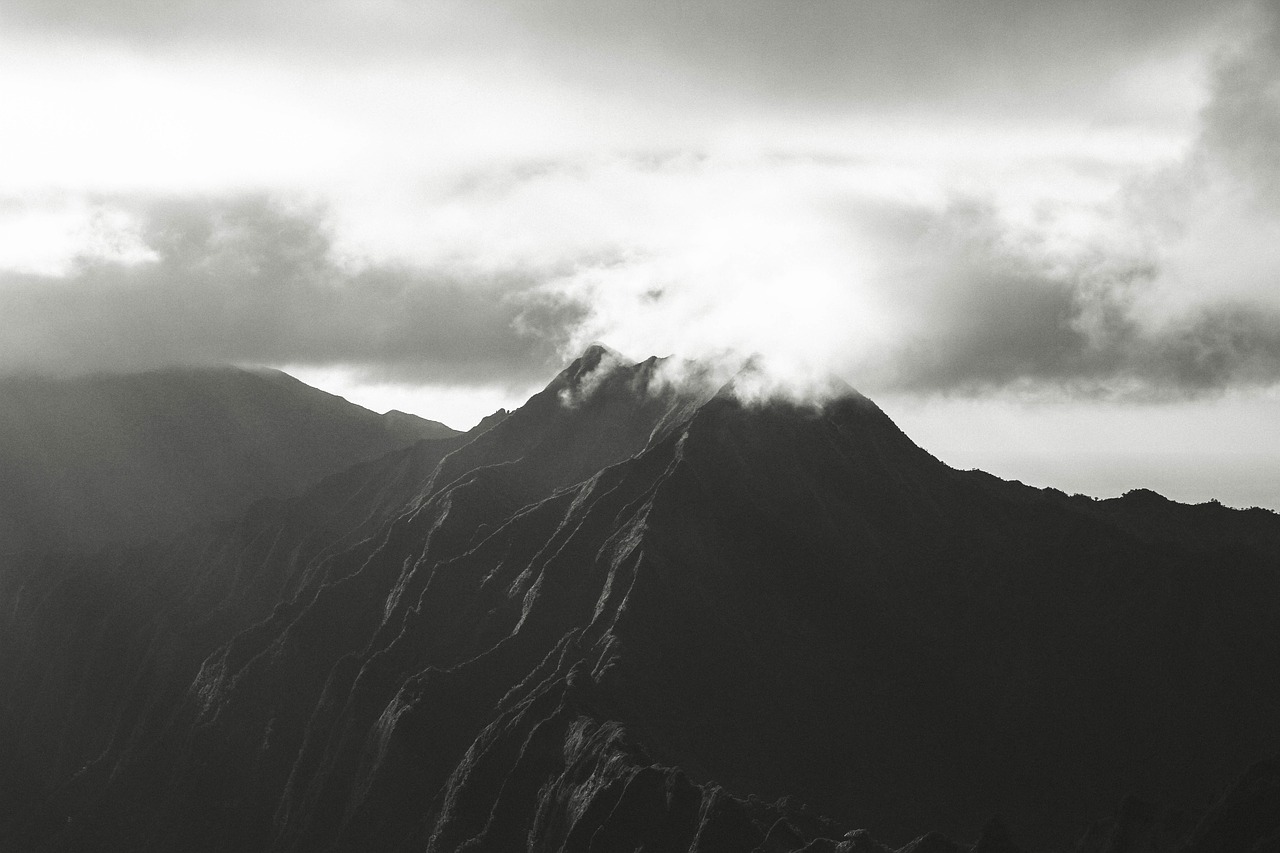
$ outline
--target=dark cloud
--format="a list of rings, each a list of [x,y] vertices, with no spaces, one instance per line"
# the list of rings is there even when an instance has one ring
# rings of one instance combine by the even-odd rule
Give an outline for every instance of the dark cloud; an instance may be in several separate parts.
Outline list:
[[[1064,258],[1036,244],[1032,231],[1017,233],[987,205],[961,202],[942,213],[902,210],[884,217],[896,252],[912,254],[919,280],[908,295],[921,330],[887,360],[893,385],[922,392],[981,393],[997,388],[1060,388],[1076,394],[1118,393],[1138,397],[1192,396],[1242,386],[1266,387],[1280,382],[1280,256],[1260,251],[1280,236],[1280,27],[1280,7],[1258,3],[1251,8],[1253,37],[1218,60],[1198,137],[1183,162],[1133,179],[1122,194],[1127,208],[1115,226],[1141,236],[1127,256],[1105,241]],[[1161,299],[1175,299],[1180,308],[1160,308]]]
[[[335,259],[321,210],[289,208],[265,196],[229,198],[122,200],[142,221],[140,239],[154,254],[154,260],[129,264],[84,258],[65,276],[7,273],[0,277],[0,363],[6,371],[75,372],[103,369],[137,369],[169,364],[256,363],[351,366],[377,378],[462,383],[520,382],[540,378],[558,361],[557,345],[582,309],[569,301],[536,294],[536,279],[518,274],[475,275],[459,270],[426,271],[405,265],[350,265]]]
[[[1040,101],[1087,98],[1134,61],[1163,57],[1243,2],[1178,0],[1159,4],[1068,0],[1059,3],[1010,0],[958,3],[947,0],[880,0],[852,3],[835,0],[783,3],[772,0],[712,0],[695,4],[677,0],[626,0],[597,4],[586,0],[556,0],[538,4],[514,4],[524,26],[560,43],[562,64],[582,65],[585,56],[607,80],[614,77],[603,57],[611,57],[616,76],[642,74],[666,81],[677,75],[715,85],[805,101],[873,102],[894,107],[946,99],[954,107],[981,102],[991,107],[1036,111]],[[548,62],[556,63],[557,53],[548,51]]]
[[[888,356],[888,387],[918,392],[980,394],[1003,388],[1036,389],[1055,388],[1079,395],[1112,394],[1142,398],[1190,396],[1244,386],[1267,386],[1280,382],[1280,312],[1274,305],[1207,299],[1168,318],[1145,317],[1136,304],[1160,274],[1160,268],[1143,259],[1085,258],[1065,270],[1048,260],[1037,246],[1015,240],[990,209],[973,203],[957,205],[943,213],[903,217],[915,231],[915,240],[904,240],[898,250],[914,254],[915,291],[908,295],[918,331]]]
[[[347,264],[336,257],[322,211],[292,209],[268,198],[112,200],[134,209],[154,260],[132,264],[86,259],[65,276],[6,273],[0,280],[0,365],[5,369],[135,368],[174,362],[254,362],[357,366],[382,376],[443,382],[524,381],[543,375],[599,302],[608,332],[631,324],[630,342],[685,329],[692,345],[751,350],[753,334],[771,341],[827,329],[786,315],[845,310],[838,230],[809,212],[819,172],[857,171],[857,159],[805,159],[805,134],[833,117],[874,123],[880,107],[931,122],[981,125],[998,148],[1003,116],[1053,142],[1055,118],[1143,125],[1143,92],[1115,82],[1144,63],[1197,56],[1226,37],[1212,27],[1247,5],[1254,9],[1256,40],[1221,60],[1193,158],[1138,193],[1122,226],[1157,244],[1121,257],[1104,246],[1063,259],[1004,222],[994,206],[960,203],[940,213],[901,200],[861,214],[856,226],[880,241],[858,288],[893,292],[907,321],[886,331],[888,384],[928,392],[1052,385],[1082,392],[1123,386],[1154,394],[1192,394],[1229,386],[1280,382],[1276,300],[1257,298],[1257,286],[1224,287],[1234,271],[1205,264],[1178,273],[1204,291],[1179,312],[1145,316],[1137,307],[1179,261],[1163,245],[1180,239],[1183,259],[1222,237],[1185,214],[1224,172],[1265,204],[1280,205],[1280,60],[1274,4],[1173,2],[878,0],[864,3],[664,0],[359,3],[355,0],[130,1],[12,0],[0,16],[31,31],[120,39],[136,48],[230,43],[234,56],[299,48],[314,62],[418,56],[405,69],[453,70],[457,52],[481,59],[494,77],[434,76],[476,83],[476,140],[504,137],[485,89],[532,67],[571,83],[573,114],[609,107],[653,117],[661,145],[641,130],[631,157],[566,156],[521,148],[466,166],[445,164],[437,232],[456,243],[432,255],[469,259],[467,265]],[[742,117],[784,121],[778,160],[737,164],[697,154],[675,128],[683,117],[732,131]],[[603,121],[591,124],[588,147],[610,147]],[[794,306],[766,289],[795,288]],[[846,352],[823,352],[830,364],[850,363]],[[822,339],[801,354],[838,348]],[[613,96],[657,91],[658,100]],[[1172,86],[1196,87],[1174,73]]]
[[[1280,212],[1280,104],[1280,9],[1272,4],[1260,4],[1255,10],[1256,35],[1244,48],[1224,58],[1217,69],[1210,99],[1202,113],[1203,132],[1199,144],[1197,167],[1204,169],[1223,168],[1250,188],[1255,199],[1274,212]]]

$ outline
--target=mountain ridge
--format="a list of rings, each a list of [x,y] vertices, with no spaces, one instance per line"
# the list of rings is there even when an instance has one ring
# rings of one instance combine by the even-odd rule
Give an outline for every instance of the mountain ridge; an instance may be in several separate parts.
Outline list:
[[[154,594],[192,611],[211,601],[239,602],[199,637],[176,621],[132,645],[150,648],[177,638],[188,650],[163,673],[134,653],[128,664],[169,686],[141,713],[120,710],[113,740],[48,797],[39,849],[338,850],[680,849],[887,850],[857,828],[914,851],[961,849],[922,830],[936,828],[995,852],[1013,844],[985,822],[995,812],[1037,846],[1068,841],[1134,791],[1204,799],[1275,745],[1264,723],[1280,705],[1275,688],[1248,676],[1280,662],[1271,614],[1280,596],[1270,549],[1280,533],[1273,516],[1231,515],[1247,536],[1224,552],[1231,530],[1191,547],[1166,533],[1195,527],[1143,516],[1140,501],[1084,502],[954,471],[914,444],[870,401],[853,394],[818,405],[742,401],[715,388],[674,386],[659,376],[657,360],[619,365],[590,350],[524,406],[475,434],[409,448],[327,481],[300,498],[257,505],[250,526],[190,566],[191,589]],[[28,671],[66,671],[36,648]],[[30,624],[57,622],[47,609]]]
[[[12,377],[0,379],[0,470],[7,487],[0,499],[0,553],[44,546],[89,548],[161,537],[197,521],[235,519],[257,498],[289,496],[323,476],[419,440],[458,434],[444,425],[402,413],[379,415],[306,385],[282,372],[231,368],[175,368],[136,374],[101,374],[71,378]]]

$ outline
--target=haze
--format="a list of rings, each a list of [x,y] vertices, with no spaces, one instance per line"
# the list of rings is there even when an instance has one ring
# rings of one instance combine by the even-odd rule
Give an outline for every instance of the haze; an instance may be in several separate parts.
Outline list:
[[[378,410],[396,407],[465,428],[496,407],[516,405],[591,340],[639,358],[655,354],[733,362],[750,356],[796,388],[834,372],[874,398],[917,442],[952,464],[1102,496],[1145,485],[1180,500],[1280,505],[1280,11],[1273,2],[707,2],[274,2],[10,0],[0,12],[0,372],[63,374],[215,362],[273,366]]]

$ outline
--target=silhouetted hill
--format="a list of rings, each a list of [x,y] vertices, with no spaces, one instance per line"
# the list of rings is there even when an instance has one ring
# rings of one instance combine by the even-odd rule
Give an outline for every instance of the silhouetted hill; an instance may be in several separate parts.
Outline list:
[[[1203,850],[1247,849],[1273,835],[1274,767],[1262,764],[1214,807],[1213,802],[1254,760],[1280,750],[1280,628],[1280,516],[1132,497],[1098,502],[951,469],[915,445],[871,402],[852,391],[818,404],[744,403],[726,389],[667,383],[656,359],[633,365],[594,347],[524,406],[465,435],[417,445],[328,478],[299,498],[258,503],[240,523],[174,542],[97,557],[46,556],[3,577],[2,742],[13,761],[0,793],[16,804],[0,838],[35,850],[226,851],[867,851],[967,851],[1003,853],[1046,847],[1137,853],[1152,801],[1182,810],[1159,836]]]
[[[100,375],[68,379],[0,378],[0,550],[3,554],[43,545],[85,548],[162,536],[193,522],[234,519],[258,498],[291,495],[326,475],[420,439],[445,437],[456,432],[440,424],[395,411],[381,416],[274,371],[227,369],[167,369],[142,374]]]

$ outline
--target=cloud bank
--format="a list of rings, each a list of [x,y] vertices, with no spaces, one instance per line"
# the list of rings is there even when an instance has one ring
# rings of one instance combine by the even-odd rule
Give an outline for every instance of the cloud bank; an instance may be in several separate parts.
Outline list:
[[[1280,367],[1280,29],[1270,3],[1166,3],[1157,17],[1138,5],[1102,3],[764,3],[496,3],[482,14],[462,3],[16,3],[6,5],[9,47],[0,75],[24,95],[0,164],[0,370],[71,372],[227,361],[351,369],[373,381],[526,386],[594,339],[631,354],[757,361],[794,382],[835,371],[869,392],[1174,397],[1276,385]]]
[[[286,204],[261,195],[225,198],[108,199],[100,207],[133,220],[126,245],[109,241],[107,256],[77,255],[60,273],[12,272],[0,274],[0,363],[13,371],[74,373],[92,370],[132,370],[172,364],[271,363],[345,364],[374,380],[435,377],[438,381],[480,384],[522,383],[543,376],[558,356],[557,336],[582,309],[535,293],[534,282],[515,273],[465,276],[445,268],[423,269],[391,264],[352,263],[335,254],[321,208]]]

